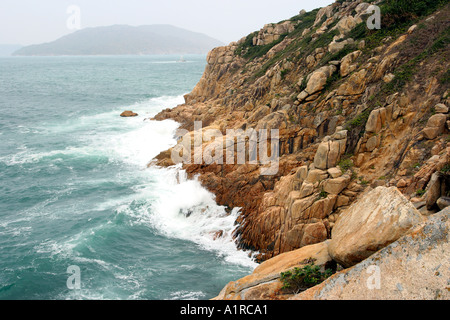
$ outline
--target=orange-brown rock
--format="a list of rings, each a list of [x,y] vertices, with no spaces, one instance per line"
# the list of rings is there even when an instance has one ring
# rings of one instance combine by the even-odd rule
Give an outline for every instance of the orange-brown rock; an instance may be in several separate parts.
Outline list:
[[[134,111],[125,111],[119,116],[124,117],[134,117],[138,116],[138,114],[133,112]]]
[[[425,190],[433,174],[443,169],[449,162],[450,146],[448,142],[448,87],[441,80],[445,75],[440,58],[450,56],[448,47],[442,48],[436,54],[424,57],[420,64],[420,71],[399,87],[394,76],[388,84],[382,81],[418,56],[444,33],[448,26],[449,4],[436,12],[433,19],[420,21],[421,28],[381,40],[377,49],[354,51],[339,61],[327,61],[331,54],[328,49],[339,50],[343,43],[363,49],[365,39],[350,39],[347,34],[362,15],[365,4],[360,1],[348,1],[341,4],[334,4],[312,13],[307,13],[285,23],[267,25],[262,33],[253,34],[227,46],[213,49],[208,55],[204,74],[191,93],[185,95],[185,104],[166,110],[155,116],[155,120],[173,119],[180,123],[180,128],[192,132],[196,121],[201,121],[204,128],[214,128],[226,136],[227,130],[279,129],[279,169],[275,175],[261,175],[260,164],[215,163],[183,164],[190,178],[198,175],[204,186],[214,193],[219,204],[242,209],[235,235],[240,247],[258,252],[260,261],[280,254],[329,239],[336,222],[343,210],[354,202],[367,185],[399,185],[406,198],[414,197],[418,191]],[[172,166],[171,152],[167,151],[156,157],[154,164]],[[337,35],[333,40],[326,38],[330,26],[340,22]],[[272,42],[276,30],[288,31]],[[201,141],[202,150],[206,150],[213,142]],[[300,23],[303,19],[311,22],[308,26]]]
[[[325,266],[331,262],[327,249],[327,242],[323,243],[307,246],[297,250],[282,254],[276,257],[266,261],[257,267],[252,274],[236,281],[230,282],[220,293],[214,300],[263,300],[274,299],[283,300],[288,298],[293,295],[287,292],[283,292],[282,287],[282,283],[280,279],[281,272],[285,272],[294,268],[304,266],[312,262],[316,265],[325,268]]]

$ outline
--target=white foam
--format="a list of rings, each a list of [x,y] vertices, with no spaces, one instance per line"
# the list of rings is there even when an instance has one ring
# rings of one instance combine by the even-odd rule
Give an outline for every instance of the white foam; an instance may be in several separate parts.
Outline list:
[[[185,173],[179,166],[170,168],[160,168],[152,167],[147,169],[147,165],[152,158],[176,144],[174,137],[179,124],[171,120],[161,121],[142,121],[142,116],[129,120],[130,131],[111,137],[105,137],[103,142],[99,136],[93,142],[97,149],[108,149],[111,154],[122,162],[136,166],[142,170],[136,173],[141,176],[143,182],[135,187],[136,193],[123,199],[113,200],[101,205],[102,207],[122,203],[116,207],[116,212],[128,215],[137,223],[147,223],[166,236],[186,240],[206,250],[215,252],[227,262],[254,268],[258,265],[249,257],[248,253],[237,249],[232,235],[235,229],[235,222],[240,210],[235,208],[229,215],[224,208],[216,204],[214,195],[208,191],[196,180],[188,180]],[[182,97],[162,97],[156,99],[152,99],[150,104],[138,104],[133,110],[139,113],[139,108],[157,105],[167,107],[172,103],[171,107],[182,101]],[[132,206],[134,200],[145,204],[137,208]]]
[[[167,236],[191,241],[206,250],[215,252],[227,262],[253,268],[258,265],[249,257],[249,253],[236,248],[236,244],[233,238],[233,233],[236,227],[235,222],[239,214],[239,208],[233,209],[231,213],[227,213],[224,207],[216,204],[214,195],[201,186],[200,182],[196,180],[187,180],[185,172],[176,167],[172,169],[159,169],[158,182],[159,189],[155,195],[156,200],[152,203],[150,221],[155,228]]]

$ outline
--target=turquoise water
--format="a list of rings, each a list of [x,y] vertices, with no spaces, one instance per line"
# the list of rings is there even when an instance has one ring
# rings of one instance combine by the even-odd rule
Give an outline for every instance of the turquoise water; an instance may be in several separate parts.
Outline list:
[[[205,56],[186,56],[187,63],[177,63],[179,56],[143,56],[139,57],[60,57],[0,58],[0,65],[0,193],[0,299],[209,299],[217,295],[228,282],[246,275],[256,266],[247,253],[237,250],[231,236],[237,211],[229,213],[215,204],[213,195],[201,187],[197,181],[188,181],[180,168],[147,168],[147,163],[160,152],[174,145],[173,134],[178,125],[170,120],[158,122],[148,120],[163,109],[183,103],[182,95],[190,92],[202,75],[205,65]],[[67,287],[69,266],[79,266],[81,288],[72,290]],[[123,110],[132,110],[140,114],[135,118],[119,118]],[[224,237],[214,240],[214,233],[223,230]],[[193,212],[187,217],[184,212]]]

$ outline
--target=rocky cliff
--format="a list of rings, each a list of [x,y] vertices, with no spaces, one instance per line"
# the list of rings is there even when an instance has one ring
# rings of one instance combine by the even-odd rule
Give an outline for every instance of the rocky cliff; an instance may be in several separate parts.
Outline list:
[[[426,218],[449,205],[449,160],[450,154],[449,125],[449,68],[450,6],[447,1],[413,1],[393,0],[364,2],[356,1],[338,1],[327,7],[300,14],[279,23],[269,24],[237,42],[212,50],[207,57],[207,66],[201,79],[191,93],[185,96],[185,104],[158,114],[155,120],[174,119],[192,135],[195,121],[202,121],[203,129],[214,129],[226,135],[228,129],[279,129],[279,169],[276,175],[261,175],[260,164],[191,163],[182,165],[191,177],[198,175],[204,186],[215,193],[218,203],[232,208],[240,207],[242,212],[235,235],[240,247],[258,252],[260,261],[313,245],[322,244],[332,237],[337,221],[364,192],[377,187],[396,187],[411,207]],[[372,3],[381,7],[382,29],[368,29],[366,23],[372,13],[367,10]],[[152,165],[168,166],[173,164],[170,149],[157,157]],[[375,252],[397,239],[389,239],[370,249]],[[200,142],[205,150],[214,143],[209,138]],[[222,145],[238,144],[238,139]]]

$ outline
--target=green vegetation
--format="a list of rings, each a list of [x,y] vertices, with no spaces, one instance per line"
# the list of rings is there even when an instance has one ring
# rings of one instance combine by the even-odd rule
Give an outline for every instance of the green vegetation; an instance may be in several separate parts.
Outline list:
[[[349,131],[356,128],[365,128],[365,126],[367,122],[371,112],[372,112],[373,108],[369,108],[367,109],[358,115],[353,119],[348,122],[345,127]]]
[[[418,189],[417,191],[416,189],[416,195],[420,197],[424,195],[426,191],[422,189]]]
[[[443,173],[444,173],[448,174],[450,171],[450,164],[446,164],[440,171]]]
[[[354,165],[352,160],[350,158],[346,158],[341,160],[338,165],[343,173],[347,172],[350,169],[352,169]]]
[[[297,267],[292,270],[294,271],[281,272],[281,280],[283,284],[282,289],[287,289],[294,293],[298,293],[314,286],[322,282],[328,278],[333,274],[333,271],[330,269],[325,270],[325,272],[321,272],[320,267],[311,263],[301,268]]]
[[[364,177],[359,177],[359,178],[361,185],[366,186],[370,183],[370,182],[364,179]]]
[[[319,192],[318,200],[323,199],[328,197],[328,193],[322,189],[320,193]]]
[[[335,83],[341,79],[340,72],[334,72],[333,75],[328,78],[324,87],[323,92],[325,95],[333,85]]]
[[[450,44],[450,28],[448,28],[443,32],[442,32],[438,38],[434,41],[432,45],[425,49],[418,55],[403,65],[394,72],[395,77],[392,82],[385,85],[384,90],[387,94],[397,92],[405,86],[407,82],[411,80],[414,75],[418,72],[420,62],[440,50],[444,48]]]
[[[280,74],[282,79],[284,79],[287,74],[287,72],[288,74],[290,70],[286,69],[282,70]]]
[[[244,57],[245,59],[252,60],[263,56],[272,48],[276,45],[283,41],[287,34],[281,35],[280,38],[268,44],[261,46],[253,45],[253,39],[259,32],[255,32],[248,35],[243,43],[239,45],[237,49],[235,50],[235,54]]]
[[[448,0],[386,0],[379,4],[381,10],[382,22],[381,30],[369,30],[364,22],[360,24],[350,32],[348,36],[356,40],[363,39],[366,41],[366,51],[370,51],[377,46],[381,45],[381,41],[387,37],[397,38],[400,34],[405,32],[409,27],[421,18],[430,14],[449,2]]]
[[[447,70],[439,80],[440,83],[446,85],[444,84],[449,84],[450,82],[450,69],[447,69]]]
[[[333,54],[329,53],[326,54],[324,58],[320,61],[319,66],[322,66],[328,64],[328,62],[333,61],[339,61],[347,55],[357,50],[358,50],[357,45],[355,44],[347,44],[343,49]]]

